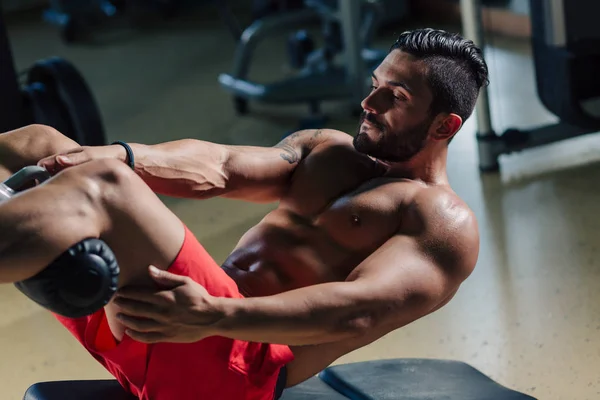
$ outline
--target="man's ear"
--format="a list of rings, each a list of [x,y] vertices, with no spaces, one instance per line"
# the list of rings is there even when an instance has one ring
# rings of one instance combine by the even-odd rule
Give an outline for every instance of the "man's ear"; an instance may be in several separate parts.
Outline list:
[[[431,137],[435,140],[443,141],[451,139],[458,131],[462,126],[462,118],[456,114],[452,113],[448,114],[442,114],[437,117],[435,122],[433,126],[435,127]]]

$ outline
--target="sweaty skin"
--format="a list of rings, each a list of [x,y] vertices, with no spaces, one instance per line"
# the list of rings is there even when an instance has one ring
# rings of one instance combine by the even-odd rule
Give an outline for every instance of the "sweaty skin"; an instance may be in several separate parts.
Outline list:
[[[189,139],[153,145],[131,144],[135,157],[135,171],[154,192],[172,196],[201,199],[218,196],[256,202],[278,202],[277,208],[243,236],[222,267],[235,281],[247,299],[212,299],[222,312],[215,323],[199,322],[191,328],[215,329],[209,333],[241,340],[289,344],[296,358],[288,366],[288,386],[298,383],[323,369],[334,360],[440,308],[450,300],[474,268],[478,256],[479,240],[476,220],[472,212],[450,188],[445,169],[448,141],[460,128],[462,121],[455,113],[428,114],[432,96],[425,79],[426,68],[422,62],[401,51],[392,51],[373,74],[373,91],[361,104],[366,113],[356,140],[342,132],[329,129],[298,131],[274,147],[230,146]],[[67,159],[53,156],[39,162],[53,172],[103,158],[126,160],[122,146],[105,146],[98,148],[82,148],[67,154]],[[147,266],[127,268],[127,282],[149,286]],[[112,304],[107,307],[109,323],[116,338],[122,337],[124,326],[116,317],[118,307]],[[381,162],[392,157],[396,163]],[[138,225],[145,226],[141,216]]]
[[[394,181],[383,177],[385,170],[369,157],[358,153],[353,149],[350,136],[332,130],[325,133],[337,138],[320,144],[303,159],[293,149],[300,136],[319,136],[323,131],[297,133],[281,142],[281,157],[298,164],[287,190],[282,196],[277,208],[268,214],[242,237],[230,256],[223,262],[223,268],[236,282],[245,296],[264,296],[319,283],[344,280],[356,265],[375,250],[399,228],[398,208],[403,199],[396,192]],[[383,202],[382,194],[389,200]]]
[[[473,214],[444,181],[431,184],[389,173],[387,166],[355,150],[350,135],[334,130],[308,130],[295,133],[272,148],[225,146],[199,141],[180,141],[151,146],[132,144],[136,159],[136,172],[157,192],[199,198],[218,196],[264,202],[279,200],[278,206],[242,236],[222,267],[248,298],[261,298],[329,282],[358,281],[373,274],[396,279],[394,269],[403,275],[402,264],[423,263],[423,274],[409,272],[406,279],[436,280],[423,257],[432,259],[440,270],[439,293],[423,301],[423,306],[404,309],[396,320],[368,331],[320,339],[325,343],[291,345],[295,358],[288,366],[288,386],[298,383],[317,373],[338,358],[377,339],[394,328],[407,324],[441,307],[451,299],[460,284],[472,272],[478,253],[477,225]],[[95,159],[104,157],[125,159],[124,150],[118,145],[102,148],[85,148],[69,156]],[[106,309],[112,331],[119,340],[125,328],[116,317],[119,308],[111,304]],[[146,267],[129,271],[128,282],[149,285]],[[357,267],[375,253],[377,257],[372,265]],[[202,165],[196,161],[201,153],[207,154]],[[253,331],[249,330],[247,340],[254,340]],[[290,337],[290,343],[300,340]],[[257,179],[266,175],[268,179]]]
[[[242,237],[230,256],[223,262],[223,267],[247,296],[264,296],[319,283],[344,280],[356,266],[394,234],[401,227],[402,204],[413,196],[418,187],[400,179],[384,177],[385,169],[369,157],[354,151],[351,137],[336,131],[326,131],[337,140],[320,144],[302,162],[296,155],[289,157],[299,164],[292,177],[290,186],[282,197],[277,208],[268,214]],[[294,134],[281,144],[283,158],[294,152],[284,150],[301,135],[312,135],[312,131]],[[323,131],[316,131],[313,135],[318,135]]]
[[[299,163],[293,175],[289,188],[282,197],[277,208],[268,214],[255,226],[245,233],[222,267],[236,282],[242,293],[248,297],[265,296],[326,282],[344,281],[363,260],[372,254],[394,235],[421,230],[423,222],[412,213],[416,201],[433,202],[438,213],[446,215],[438,221],[432,220],[425,225],[447,224],[449,219],[459,226],[467,225],[470,231],[457,234],[449,245],[461,246],[461,241],[472,235],[475,228],[470,210],[447,185],[433,186],[396,176],[387,176],[385,167],[354,149],[351,136],[338,131],[328,130],[324,133],[336,139],[322,143],[301,160],[300,155],[291,150],[300,135],[320,135],[325,132],[318,131],[297,133],[283,141],[281,157]],[[308,377],[316,373],[344,354],[366,344],[370,339],[364,337],[355,339],[312,346],[292,346],[296,358],[290,366],[290,376],[304,375]],[[453,291],[439,302],[431,312],[447,303],[457,291]],[[477,253],[460,261],[467,270]]]

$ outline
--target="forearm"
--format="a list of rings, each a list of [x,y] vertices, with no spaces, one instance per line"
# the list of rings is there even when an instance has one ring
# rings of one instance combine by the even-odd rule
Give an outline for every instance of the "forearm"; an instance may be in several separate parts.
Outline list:
[[[224,145],[193,139],[186,139],[153,145],[131,144],[135,159],[135,169],[139,176],[151,187],[154,192],[177,197],[204,199],[218,196],[260,202],[269,202],[278,199],[287,181],[288,174],[294,168],[289,163],[281,159],[279,150],[272,148],[249,146],[236,146]]]
[[[135,171],[150,187],[154,192],[177,197],[194,198],[207,198],[222,195],[228,190],[228,174],[226,168],[229,153],[226,146],[198,140],[186,139],[152,145],[130,144],[135,157]]]
[[[366,300],[355,285],[347,283],[328,283],[295,290],[272,296],[240,299],[219,298],[215,299],[215,305],[221,312],[222,318],[213,325],[218,335],[240,340],[297,345],[306,345],[326,343],[348,339],[362,335],[373,324],[377,314],[378,305]]]

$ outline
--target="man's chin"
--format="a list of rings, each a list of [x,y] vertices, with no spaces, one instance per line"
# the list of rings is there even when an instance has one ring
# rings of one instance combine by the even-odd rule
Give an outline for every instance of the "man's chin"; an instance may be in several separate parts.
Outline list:
[[[377,146],[377,144],[372,142],[369,138],[363,136],[359,137],[361,133],[354,138],[353,143],[354,147],[357,152],[361,153],[376,159],[385,163],[393,163],[403,161],[407,161],[403,158],[395,157],[388,154]]]
[[[361,131],[354,137],[353,141],[353,145],[356,150],[361,153],[368,154],[373,148],[373,144],[367,133]]]

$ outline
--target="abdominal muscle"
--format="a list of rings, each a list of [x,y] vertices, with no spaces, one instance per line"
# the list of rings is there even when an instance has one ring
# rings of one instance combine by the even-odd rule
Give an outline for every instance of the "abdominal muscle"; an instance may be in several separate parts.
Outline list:
[[[276,209],[267,215],[261,222],[244,234],[231,254],[223,263],[222,268],[236,283],[240,291],[245,297],[268,296],[303,287],[334,281],[344,281],[351,271],[368,255],[342,246],[331,238],[331,233],[324,227],[319,227],[307,219],[281,209]],[[288,383],[298,383],[323,369],[336,359],[348,352],[352,344],[347,342],[310,346],[290,347],[296,359],[288,365]],[[125,333],[125,328],[116,317],[119,308],[111,302],[105,308],[106,317],[113,335],[118,342],[122,341]],[[140,275],[128,277],[128,282],[135,282],[136,286],[152,285],[144,268],[139,268]]]
[[[236,282],[242,293],[247,297],[271,295],[298,288],[334,281],[344,281],[354,268],[375,249],[362,249],[361,252],[343,247],[332,239],[333,232],[312,223],[308,220],[283,210],[275,210],[242,237],[236,248],[224,263],[222,267]],[[337,342],[303,346],[290,346],[295,359],[287,365],[288,375],[287,387],[296,385],[318,373],[339,358],[376,340],[379,335],[374,332],[372,337],[360,337],[347,339]],[[437,310],[443,306],[454,296],[454,292],[429,312]],[[356,243],[357,248],[363,244]]]
[[[272,295],[299,288],[334,281],[343,281],[360,260],[354,252],[337,244],[324,229],[313,225],[306,219],[291,215],[286,211],[276,209],[243,236],[234,250],[222,265],[223,270],[237,283],[241,293],[248,297]]]
[[[344,281],[354,267],[361,262],[364,256],[350,249],[346,249],[333,241],[327,231],[283,210],[275,210],[243,236],[235,249],[222,265],[223,270],[236,282],[243,296],[250,297],[272,295],[294,289],[334,281]],[[358,347],[349,341],[312,346],[290,346],[295,358],[288,366],[288,386],[299,383],[317,373],[341,356]]]

